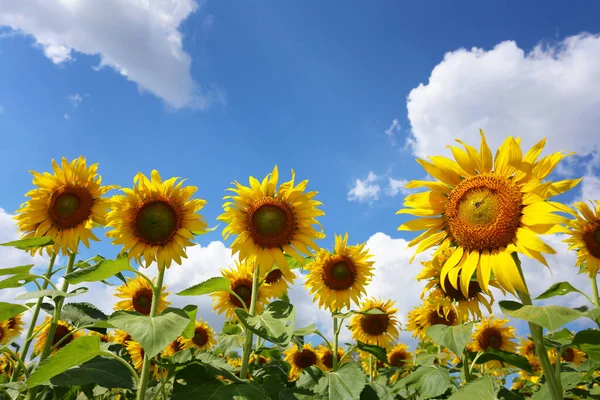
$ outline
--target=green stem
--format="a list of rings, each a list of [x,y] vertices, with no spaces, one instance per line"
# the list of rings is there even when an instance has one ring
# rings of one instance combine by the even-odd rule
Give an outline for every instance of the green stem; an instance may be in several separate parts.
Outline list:
[[[242,363],[240,375],[240,379],[247,379],[248,371],[248,367],[251,351],[252,353],[253,333],[249,330],[247,330],[246,335],[246,340],[243,347]],[[259,272],[260,268],[257,264],[254,269],[253,277],[251,301],[249,313],[251,317],[256,314],[256,310],[259,286]]]
[[[476,362],[483,353],[484,352],[480,352],[482,351],[478,352],[471,364],[469,369],[469,373],[471,373],[473,369],[476,364]],[[465,350],[466,352],[466,349]]]
[[[374,373],[373,368],[373,355],[371,354],[369,354],[369,382],[372,383],[373,381],[373,377]]]
[[[463,361],[462,359],[463,365],[463,369],[464,373],[465,383],[469,383],[471,380],[471,376],[469,366],[469,362],[467,349],[465,348],[464,352],[463,353]]]
[[[555,363],[555,373],[556,379],[560,381],[561,377],[561,357],[564,350],[564,347],[560,347],[557,351],[557,355]]]
[[[164,266],[159,268],[156,284],[152,284],[153,290],[153,294],[151,308],[149,316],[152,318],[156,316],[158,311],[158,306],[161,294],[164,278],[166,268]],[[144,359],[140,376],[136,398],[138,400],[145,400],[145,393],[149,380],[151,361],[145,352]]]
[[[332,352],[332,356],[333,370],[336,370],[338,365],[338,354],[337,350],[338,346],[338,333],[339,335],[338,323],[337,318],[334,317],[333,320],[334,328],[333,326],[334,334],[334,339]]]
[[[28,378],[28,372],[25,365],[24,364],[20,357],[8,348],[4,348],[3,350],[2,348],[2,352],[7,354],[11,356],[9,357],[15,360],[17,364],[14,368],[13,374],[11,377],[11,382],[12,380],[12,376],[14,376],[17,371],[17,366],[23,369],[25,377]]]
[[[134,368],[126,361],[120,357],[113,353],[107,351],[103,351],[99,354],[102,356],[113,358],[125,365],[131,374],[134,379],[136,386],[139,385],[140,380],[138,375]]]
[[[592,286],[592,290],[593,298],[594,299],[593,303],[596,308],[600,308],[600,299],[599,295],[597,279],[597,275],[593,276],[595,277],[590,278]]]

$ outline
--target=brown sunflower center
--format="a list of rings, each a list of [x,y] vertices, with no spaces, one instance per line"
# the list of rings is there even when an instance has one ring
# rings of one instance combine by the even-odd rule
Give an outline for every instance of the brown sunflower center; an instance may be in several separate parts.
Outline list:
[[[281,271],[282,270],[276,269],[269,273],[265,279],[265,283],[269,284],[273,284],[279,282],[281,279],[283,275]]]
[[[298,368],[303,369],[307,368],[315,364],[317,360],[317,356],[315,352],[311,350],[307,349],[302,350],[297,352],[294,358],[294,363]]]
[[[501,332],[494,328],[490,327],[482,331],[478,340],[480,346],[483,350],[487,350],[489,348],[500,349],[503,344],[503,340]]]
[[[521,219],[522,201],[522,195],[518,187],[511,181],[506,178],[492,174],[482,174],[465,179],[452,190],[447,199],[444,208],[444,216],[451,234],[459,246],[463,247],[470,251],[475,250],[495,249],[507,246],[514,238]]]
[[[597,258],[600,258],[600,222],[593,222],[584,228],[583,237],[587,249],[591,255]]]
[[[232,285],[232,289],[235,294],[245,303],[246,308],[250,308],[252,293],[252,282],[248,279],[242,279],[244,280],[239,280]],[[243,308],[243,305],[237,297],[230,293],[230,300],[236,307]]]
[[[86,188],[71,186],[64,186],[53,192],[50,199],[49,214],[51,219],[56,226],[60,229],[67,229],[76,227],[87,221],[91,215],[94,202],[92,195]]]
[[[141,314],[146,315],[150,315],[152,300],[153,296],[152,289],[148,288],[139,289],[133,294],[132,303],[134,310]]]
[[[321,360],[323,364],[326,368],[331,369],[333,368],[333,354],[331,350],[327,350],[322,356]]]
[[[399,367],[403,366],[406,361],[407,357],[406,351],[402,350],[395,350],[391,355],[389,359],[390,366],[391,365],[395,367]]]
[[[6,335],[6,333],[4,327],[0,326],[0,343],[2,340]]]
[[[463,301],[476,298],[477,295],[483,291],[477,281],[470,281],[468,289],[468,297],[465,297],[460,289],[454,288],[450,282],[449,278],[450,277],[446,276],[445,281],[445,289],[446,290],[442,289],[452,300],[457,301]],[[441,285],[437,286],[441,289]]]
[[[566,348],[563,352],[561,356],[562,359],[567,362],[572,362],[574,358],[574,352],[572,348]]]
[[[135,228],[136,236],[148,244],[153,245],[161,245],[169,242],[181,226],[181,222],[177,212],[172,205],[165,201],[159,200],[152,201],[142,205],[137,212],[135,218]]]
[[[454,310],[450,309],[447,315],[444,315],[444,311],[441,306],[439,310],[432,310],[430,316],[430,325],[438,325],[442,324],[443,325],[450,326],[455,325],[457,319],[457,315]]]
[[[10,330],[14,330],[17,325],[17,321],[16,317],[12,317],[7,320],[6,327]]]
[[[390,324],[390,320],[388,314],[384,313],[385,314],[373,314],[363,315],[360,322],[362,329],[366,334],[375,336],[380,335],[386,332]]]
[[[192,338],[193,343],[200,347],[204,346],[208,341],[208,333],[205,328],[201,327],[197,327],[195,331],[195,333],[193,339]]]
[[[333,290],[347,290],[355,283],[356,277],[355,267],[351,261],[345,257],[340,256],[331,260],[325,264],[322,277],[324,282],[327,287]]]
[[[295,219],[293,211],[288,204],[274,197],[265,197],[257,201],[248,208],[246,225],[255,243],[265,248],[278,248],[289,243],[294,234],[295,228]]]
[[[60,341],[67,336],[70,332],[69,328],[65,326],[58,324],[60,325],[57,325],[55,333],[51,343],[52,346],[54,346]],[[65,340],[60,343],[59,348],[61,348],[68,344],[73,340],[73,336],[69,335]]]

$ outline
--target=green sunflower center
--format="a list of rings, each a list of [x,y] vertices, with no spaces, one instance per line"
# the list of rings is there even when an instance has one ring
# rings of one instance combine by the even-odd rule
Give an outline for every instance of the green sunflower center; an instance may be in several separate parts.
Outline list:
[[[389,326],[390,322],[389,316],[386,312],[385,314],[371,314],[363,315],[360,320],[360,324],[362,329],[365,333],[369,335],[376,336],[380,335],[386,332]]]
[[[56,213],[60,216],[66,218],[71,217],[76,214],[79,209],[81,202],[80,198],[76,195],[72,193],[64,193],[56,198],[55,209]]]
[[[135,226],[138,237],[148,244],[155,245],[164,244],[171,239],[179,228],[180,222],[176,210],[168,203],[164,201],[153,201],[143,205],[138,211],[135,220]]]
[[[55,191],[51,196],[50,200],[49,215],[56,226],[60,229],[67,229],[77,227],[88,220],[92,212],[92,208],[94,201],[91,194],[86,188],[70,186],[65,186]]]
[[[195,331],[195,333],[193,339],[192,338],[193,343],[200,347],[204,346],[208,341],[208,334],[206,330],[202,327],[197,327]]]
[[[308,349],[304,349],[301,351],[297,352],[294,358],[294,363],[298,368],[303,369],[307,368],[313,365],[317,362],[317,358],[316,353]]]
[[[356,280],[356,275],[355,268],[351,261],[344,257],[336,257],[324,265],[323,274],[323,280],[325,285],[332,290],[346,290],[352,287]]]
[[[151,288],[144,288],[139,290],[134,294],[132,299],[132,303],[134,310],[141,314],[146,315],[150,314],[153,295]]]
[[[289,243],[294,234],[295,228],[295,219],[293,211],[288,204],[274,197],[265,197],[257,201],[249,207],[247,214],[247,228],[255,243],[264,248],[279,248]]]
[[[285,232],[287,225],[286,213],[279,207],[269,204],[265,204],[255,211],[252,218],[254,226],[259,234],[265,236],[277,236]]]

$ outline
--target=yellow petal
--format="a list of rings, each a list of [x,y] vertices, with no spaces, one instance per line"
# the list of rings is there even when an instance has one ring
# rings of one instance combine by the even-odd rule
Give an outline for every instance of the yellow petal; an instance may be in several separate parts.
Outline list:
[[[469,296],[469,284],[472,276],[478,265],[480,256],[478,250],[469,253],[461,271],[461,289],[463,294],[467,299]]]

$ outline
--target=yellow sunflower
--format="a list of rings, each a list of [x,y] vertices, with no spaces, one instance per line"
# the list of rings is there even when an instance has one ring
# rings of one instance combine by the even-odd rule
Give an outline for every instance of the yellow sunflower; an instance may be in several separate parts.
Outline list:
[[[82,331],[74,331],[73,327],[65,321],[59,320],[57,325],[56,330],[51,342],[51,348],[56,346],[52,353],[56,352],[77,338],[83,336]],[[41,354],[43,350],[48,337],[48,332],[50,328],[50,323],[51,317],[47,316],[44,322],[37,327],[36,330],[42,325],[47,324],[39,332],[36,337],[37,341],[34,345],[34,350],[37,355]],[[62,341],[57,347],[56,345],[62,340]]]
[[[379,360],[374,356],[370,353],[358,350],[359,358],[361,366],[364,372],[368,375],[370,371],[372,378],[375,378],[377,371],[385,367],[385,363]]]
[[[311,366],[315,366],[322,369],[323,367],[322,362],[310,343],[303,345],[301,350],[294,342],[291,347],[283,352],[285,356],[284,360],[290,364],[290,371],[288,377],[288,381],[294,381],[298,379],[302,371],[303,370]]]
[[[99,337],[101,342],[104,343],[110,343],[114,341],[114,339],[110,334],[106,333],[107,334],[102,334],[98,332],[94,331],[89,331],[89,335],[92,336],[97,336]]]
[[[325,371],[330,371],[333,367],[333,351],[327,346],[321,345],[316,348],[316,353],[319,358],[321,362],[320,368]],[[345,353],[342,348],[338,347],[337,356],[338,364]]]
[[[398,327],[399,323],[396,316],[397,309],[393,308],[394,302],[390,300],[385,301],[373,298],[369,298],[363,301],[360,311],[364,312],[376,309],[384,313],[376,314],[355,314],[351,317],[349,325],[353,338],[368,344],[374,344],[382,347],[386,347],[393,341],[397,339],[399,334]]]
[[[427,331],[430,326],[442,324],[448,326],[458,325],[460,321],[455,310],[452,308],[445,308],[441,305],[435,304],[427,300],[424,303],[415,307],[408,313],[407,324],[407,330],[412,332],[413,337],[423,340],[428,340]]]
[[[509,352],[516,352],[516,342],[512,341],[516,338],[515,329],[511,326],[506,325],[510,322],[506,319],[495,319],[493,315],[487,318],[483,318],[481,322],[477,327],[473,335],[473,351],[486,351],[488,348],[492,348]]]
[[[269,363],[269,359],[263,356],[258,356],[258,358],[257,359],[255,354],[252,354],[249,360],[249,364],[253,364],[257,361],[259,365],[264,365]]]
[[[537,160],[545,144],[545,139],[539,142],[523,156],[520,147],[520,140],[510,137],[501,144],[494,161],[482,131],[481,151],[459,141],[465,146],[466,152],[457,147],[451,147],[456,161],[440,156],[430,157],[431,162],[419,159],[418,163],[437,181],[411,181],[407,188],[427,187],[428,191],[407,196],[404,204],[406,208],[399,210],[396,214],[410,214],[421,217],[402,224],[398,230],[426,231],[410,242],[410,246],[418,245],[415,254],[437,245],[439,252],[456,245],[456,250],[443,265],[440,280],[444,288],[447,276],[452,287],[459,288],[458,276],[460,272],[460,290],[468,298],[470,280],[475,272],[481,288],[486,292],[492,272],[501,287],[514,294],[516,290],[523,292],[527,291],[511,253],[518,252],[548,265],[542,253],[555,254],[554,250],[539,238],[538,234],[554,233],[565,230],[562,226],[568,219],[554,212],[569,212],[569,208],[559,203],[546,200],[551,197],[573,188],[581,179],[541,183],[566,154],[556,153]]]
[[[251,304],[252,284],[253,279],[252,272],[253,270],[251,264],[236,262],[236,269],[221,269],[221,274],[230,281],[231,289],[244,303],[240,302],[238,298],[232,294],[227,292],[217,292],[210,294],[213,298],[213,309],[220,314],[224,313],[228,319],[237,320],[237,316],[235,313],[235,308],[242,308],[245,306],[248,310]],[[257,306],[256,313],[262,312],[263,306],[266,302],[268,293],[263,286],[259,286],[258,291]]]
[[[268,298],[278,298],[282,296],[289,288],[297,277],[290,269],[282,270],[278,268],[274,268],[262,278],[264,279],[263,284],[264,290]]]
[[[113,342],[121,345],[124,346],[126,342],[132,340],[131,335],[124,331],[120,330],[115,330],[113,338]]]
[[[387,354],[388,356],[388,362],[391,366],[399,368],[407,367],[412,364],[413,356],[412,352],[408,352],[408,346],[402,343],[398,343],[389,350]]]
[[[519,346],[518,345],[517,353],[525,357],[530,354],[534,356],[536,355],[535,344],[533,341],[528,338],[521,338]]]
[[[122,189],[125,195],[113,196],[111,203],[111,209],[106,218],[106,226],[114,228],[106,234],[108,238],[113,238],[113,244],[123,246],[122,253],[127,252],[129,257],[141,265],[143,259],[147,268],[155,260],[159,268],[170,267],[172,260],[181,265],[181,258],[187,258],[185,248],[195,244],[191,241],[194,235],[205,231],[207,226],[203,217],[196,213],[206,205],[205,200],[191,198],[198,188],[193,186],[182,187],[183,181],[176,182],[180,178],[174,177],[163,182],[158,172],[153,169],[150,180],[140,172],[135,176],[133,189]]]
[[[561,361],[567,363],[572,363],[577,366],[578,366],[582,363],[587,360],[586,354],[577,349],[569,347],[563,350],[561,357]],[[548,353],[551,363],[555,364],[557,356],[557,352],[555,349],[551,349]]]
[[[184,338],[180,336],[173,341],[163,350],[162,355],[164,357],[170,357],[174,355],[180,351],[183,350],[183,344]]]
[[[0,345],[4,345],[8,343],[12,337],[11,333],[7,326],[7,321],[4,321],[0,323]]]
[[[305,285],[314,296],[314,301],[318,301],[319,307],[327,309],[333,312],[351,306],[351,302],[358,303],[361,296],[366,293],[365,286],[368,285],[373,275],[373,261],[370,260],[371,256],[365,248],[366,243],[353,246],[347,246],[348,234],[343,235],[335,235],[334,253],[331,253],[324,249],[319,250],[315,261],[307,266],[309,270]]]
[[[23,314],[19,314],[19,315],[12,317],[5,321],[6,327],[8,330],[11,336],[11,338],[18,337],[22,333],[25,323],[23,319]]]
[[[321,203],[313,199],[318,192],[305,192],[308,181],[303,181],[295,186],[295,175],[292,169],[292,180],[281,184],[277,189],[278,177],[278,170],[276,165],[272,172],[260,182],[252,176],[249,180],[250,186],[246,187],[234,181],[235,188],[228,188],[234,195],[224,197],[230,200],[223,205],[225,212],[216,219],[227,223],[222,235],[226,239],[231,235],[237,236],[231,245],[233,254],[239,253],[240,262],[249,259],[255,260],[261,271],[268,270],[275,264],[286,273],[289,268],[284,252],[295,258],[303,265],[305,260],[300,253],[310,254],[312,249],[316,251],[318,247],[313,240],[324,237],[321,226],[315,218],[324,215],[323,211],[317,208]],[[322,231],[317,231],[312,225],[320,226]]]
[[[120,298],[125,299],[116,303],[114,307],[115,310],[135,311],[144,315],[150,315],[153,295],[152,287],[147,280],[136,274],[136,278],[127,278],[127,284],[117,287],[115,295]],[[160,313],[172,303],[166,301],[166,297],[169,293],[165,292],[166,286],[161,287],[161,294],[158,305],[158,313]]]
[[[33,184],[38,187],[25,194],[32,198],[22,204],[15,217],[23,238],[29,238],[45,236],[51,237],[54,244],[45,248],[48,254],[61,252],[66,255],[68,251],[77,252],[79,240],[83,242],[85,246],[89,248],[89,240],[99,241],[90,229],[96,224],[104,225],[106,212],[109,206],[109,200],[100,197],[117,186],[101,186],[101,178],[97,173],[98,163],[87,167],[85,158],[80,157],[69,162],[63,157],[61,167],[52,159],[53,174],[46,172],[42,174],[31,170],[34,177]],[[38,251],[42,254],[43,248],[31,250],[32,255]]]
[[[585,202],[578,202],[574,204],[579,213],[572,211],[575,218],[569,221],[569,236],[565,241],[569,246],[569,250],[577,250],[577,257],[576,266],[585,266],[590,277],[596,277],[600,268],[600,201],[596,200],[596,204],[592,204],[592,209]]]
[[[181,342],[183,346],[183,349],[194,348],[198,350],[210,350],[216,343],[214,330],[204,321],[200,320],[201,321],[195,321],[195,330],[194,337],[190,339],[183,338]]]
[[[143,348],[139,342],[131,340],[126,342],[125,347],[131,358],[131,362],[134,366],[134,367],[139,373],[142,370],[145,353]],[[155,380],[159,380],[167,375],[167,371],[155,363],[154,360],[150,360],[150,369]]]

